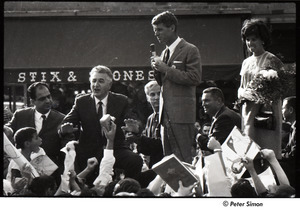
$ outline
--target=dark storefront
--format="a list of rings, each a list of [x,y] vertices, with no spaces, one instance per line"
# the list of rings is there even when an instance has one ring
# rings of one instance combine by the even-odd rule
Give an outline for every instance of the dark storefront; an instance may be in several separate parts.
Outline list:
[[[88,73],[92,67],[101,64],[110,67],[114,74],[114,80],[113,91],[123,93],[140,103],[142,107],[148,106],[143,91],[143,87],[146,82],[153,79],[153,72],[150,67],[150,53],[149,44],[155,43],[158,54],[163,50],[164,46],[160,45],[154,36],[151,25],[152,15],[122,15],[66,16],[57,14],[51,16],[25,15],[5,16],[4,21],[4,97],[5,105],[9,105],[12,112],[24,104],[30,106],[29,101],[26,97],[26,89],[28,85],[36,81],[43,81],[49,83],[54,92],[54,97],[57,102],[57,108],[66,113],[70,108],[77,93],[89,92]],[[206,82],[213,81],[223,88],[226,97],[231,105],[235,99],[239,81],[239,75],[241,63],[246,56],[245,50],[241,42],[240,31],[243,20],[252,14],[248,10],[223,14],[209,14],[203,15],[187,13],[187,15],[177,15],[179,22],[179,36],[196,45],[200,51],[203,69],[203,84],[197,92],[199,96]],[[272,23],[276,38],[273,51],[282,53],[286,62],[291,63],[295,61],[295,44],[295,23],[283,24]]]

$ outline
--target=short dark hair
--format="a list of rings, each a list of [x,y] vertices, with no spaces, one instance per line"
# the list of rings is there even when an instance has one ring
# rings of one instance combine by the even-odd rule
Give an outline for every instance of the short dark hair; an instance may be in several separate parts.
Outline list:
[[[268,48],[271,44],[271,33],[266,23],[261,20],[257,19],[248,19],[243,22],[242,30],[241,28],[241,34],[242,40],[245,44],[246,40],[246,37],[252,35],[254,35],[259,38],[264,42],[263,46],[265,47],[263,48]]]
[[[290,96],[285,98],[284,97],[284,101],[287,101],[287,105],[288,107],[292,107],[295,113],[296,109],[296,96]]]
[[[53,196],[51,195],[47,195],[48,188],[49,189],[53,191],[56,190],[56,185],[55,178],[51,176],[45,175],[41,175],[41,176],[34,178],[31,183],[28,187],[29,190],[36,196]]]
[[[126,178],[121,180],[116,184],[119,185],[115,190],[114,193],[115,194],[122,192],[135,193],[137,193],[141,188],[140,183],[134,179],[130,178]]]
[[[166,27],[170,27],[172,25],[176,26],[175,27],[175,32],[177,31],[178,21],[176,17],[173,13],[168,11],[165,11],[155,16],[152,20],[152,25],[157,25],[161,23],[165,25]]]
[[[207,122],[203,124],[202,127],[203,128],[205,126],[209,126],[210,128],[211,124],[212,123]]]
[[[27,91],[29,95],[30,99],[36,100],[36,89],[40,87],[41,86],[42,86],[46,87],[49,91],[50,92],[49,86],[46,83],[42,82],[36,82],[32,84],[28,87]]]
[[[24,147],[24,143],[27,141],[31,141],[33,136],[33,134],[37,133],[37,130],[35,128],[31,127],[26,127],[22,128],[18,130],[17,131],[14,136],[15,141],[16,143],[16,147],[19,148],[23,149]]]
[[[209,93],[215,98],[220,98],[224,104],[225,98],[224,100],[224,95],[222,91],[222,90],[216,87],[210,87],[205,89],[204,88],[203,93]]]
[[[249,198],[258,197],[254,187],[252,186],[248,180],[244,179],[239,179],[236,183],[232,185],[231,190],[232,197],[239,198]]]

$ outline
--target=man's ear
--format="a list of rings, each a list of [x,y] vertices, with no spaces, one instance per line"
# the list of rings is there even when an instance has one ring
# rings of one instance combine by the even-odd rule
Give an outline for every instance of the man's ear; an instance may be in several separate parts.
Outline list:
[[[150,102],[150,98],[147,94],[146,96],[146,99],[149,104]]]
[[[223,103],[222,99],[221,99],[219,96],[217,100],[220,105],[224,104]]]
[[[35,105],[35,100],[34,99],[30,99],[30,103],[31,105]]]
[[[29,147],[31,142],[29,141],[25,141],[24,143],[24,147]]]
[[[295,111],[293,107],[289,107],[289,109],[288,109],[290,114],[294,113]]]
[[[175,25],[173,24],[169,27],[171,31],[175,32]]]

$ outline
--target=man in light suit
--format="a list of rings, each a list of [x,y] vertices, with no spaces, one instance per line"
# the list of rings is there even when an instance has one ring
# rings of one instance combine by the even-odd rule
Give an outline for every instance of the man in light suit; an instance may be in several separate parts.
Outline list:
[[[225,141],[227,137],[235,126],[236,126],[241,129],[241,118],[239,114],[225,106],[224,103],[224,97],[223,93],[219,88],[215,87],[211,87],[204,90],[203,89],[202,98],[202,105],[205,113],[207,113],[211,118],[212,116],[212,121],[210,129],[208,136],[211,137],[215,137],[215,138],[221,145]]]
[[[99,164],[103,156],[103,152],[106,145],[107,141],[101,129],[100,118],[105,114],[109,114],[115,118],[115,124],[117,125],[117,129],[114,142],[114,154],[116,161],[114,167],[125,170],[125,176],[137,179],[139,174],[140,174],[143,162],[140,156],[131,151],[128,144],[124,140],[124,135],[121,129],[128,110],[128,98],[121,94],[110,92],[113,80],[113,76],[111,70],[105,66],[100,65],[94,67],[90,72],[90,86],[92,93],[82,95],[76,98],[73,106],[71,110],[64,119],[60,131],[62,135],[72,132],[72,126],[77,126],[81,127],[80,132],[79,143],[76,147],[75,171],[80,172],[86,167],[88,158],[97,157]],[[91,185],[99,173],[98,169],[87,178],[87,184]]]
[[[21,128],[26,127],[33,127],[37,129],[38,134],[42,139],[42,143],[41,147],[45,150],[46,154],[57,164],[61,165],[63,163],[60,159],[60,150],[66,143],[58,135],[57,131],[65,115],[51,108],[52,104],[52,97],[49,88],[47,84],[42,82],[35,82],[28,87],[28,92],[31,102],[35,106],[18,110],[14,113],[13,118],[9,121],[7,125],[12,129],[14,133]],[[43,123],[43,116],[44,115],[45,120]]]
[[[160,117],[160,122],[162,126],[161,133],[163,143],[164,155],[174,154],[181,160],[190,163],[192,162],[193,141],[195,134],[194,124],[196,120],[196,86],[200,84],[202,73],[200,53],[197,47],[187,42],[178,36],[177,31],[177,19],[173,13],[166,11],[155,16],[152,20],[152,25],[155,35],[160,43],[164,43],[167,47],[162,53],[161,57],[153,56],[151,58],[151,66],[154,70],[154,76],[160,86],[161,84]]]

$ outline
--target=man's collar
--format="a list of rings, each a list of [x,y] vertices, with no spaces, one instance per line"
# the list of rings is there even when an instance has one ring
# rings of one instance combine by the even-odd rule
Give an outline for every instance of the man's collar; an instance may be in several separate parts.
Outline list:
[[[173,53],[176,47],[179,43],[181,40],[182,39],[178,36],[176,40],[169,46],[166,48],[169,48],[171,55]]]
[[[50,113],[51,110],[50,109],[47,113],[43,114],[39,112],[35,109],[35,115],[39,118],[41,118],[42,115],[45,115],[46,117],[47,118]]]
[[[224,105],[223,104],[220,108],[212,118],[214,120],[215,120],[223,108],[224,107],[226,106]]]
[[[93,97],[95,100],[96,106],[98,103],[99,102],[101,101],[104,106],[106,106],[107,105],[108,97],[109,94],[108,94],[101,100],[100,100],[96,97],[93,95]]]
[[[292,123],[291,128],[295,129],[293,128],[296,128],[296,120]]]

